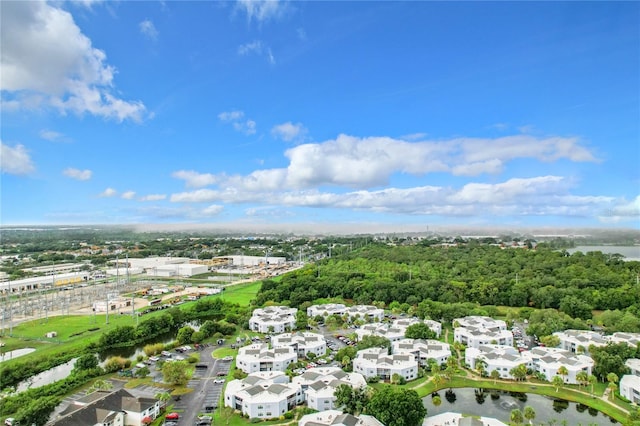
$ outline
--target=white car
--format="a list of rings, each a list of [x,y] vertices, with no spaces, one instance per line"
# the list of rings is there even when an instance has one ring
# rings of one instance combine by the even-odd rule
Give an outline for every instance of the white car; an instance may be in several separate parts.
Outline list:
[[[213,382],[215,384],[224,384],[225,382],[225,380],[223,379],[214,379]]]

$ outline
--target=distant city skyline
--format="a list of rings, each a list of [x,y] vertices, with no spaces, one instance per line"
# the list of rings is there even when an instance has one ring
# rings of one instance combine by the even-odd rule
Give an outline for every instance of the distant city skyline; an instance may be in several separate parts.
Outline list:
[[[75,224],[137,224],[141,227],[248,229],[312,231],[348,233],[407,232],[442,227],[518,229],[599,228],[640,230],[640,4],[635,2],[306,2],[241,0],[236,2],[1,2],[1,193],[0,224],[4,226]]]

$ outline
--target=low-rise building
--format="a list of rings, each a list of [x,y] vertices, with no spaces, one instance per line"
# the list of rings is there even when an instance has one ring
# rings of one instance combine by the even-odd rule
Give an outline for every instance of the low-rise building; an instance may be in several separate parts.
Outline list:
[[[412,354],[399,354],[389,355],[386,348],[378,348],[374,347],[358,351],[356,357],[353,361],[353,371],[362,374],[365,378],[378,377],[382,380],[390,380],[395,373],[402,377],[407,381],[413,380],[417,378],[418,368],[418,363]]]
[[[323,335],[317,333],[305,332],[296,332],[294,333],[286,333],[274,336],[271,337],[271,343],[273,348],[288,347],[293,347],[299,358],[307,358],[309,353],[313,353],[317,357],[325,355],[327,348],[326,341]]]
[[[119,426],[142,426],[147,419],[151,421],[157,418],[160,413],[160,403],[157,399],[146,397],[137,397],[123,388],[116,391],[96,391],[72,403],[55,419],[51,420],[47,425],[58,426],[102,426],[106,425]]]
[[[359,388],[366,387],[366,380],[360,373],[347,373],[338,367],[322,367],[320,368],[312,368],[308,370],[301,375],[293,378],[292,382],[300,386],[305,395],[305,399],[308,407],[318,411],[331,410],[335,409],[335,391],[339,386],[344,384],[354,388]]]
[[[567,330],[563,331],[552,333],[559,338],[560,342],[559,347],[564,350],[574,353],[581,353],[588,354],[590,345],[598,347],[605,346],[607,342],[603,335],[597,332],[589,330]]]
[[[504,345],[513,346],[513,334],[508,330],[505,322],[501,320],[496,320],[489,317],[481,316],[469,316],[456,319],[452,322],[456,325],[454,332],[454,341],[464,344],[468,347],[477,348],[481,345]]]
[[[533,368],[533,360],[530,353],[527,351],[520,352],[512,346],[498,345],[481,345],[477,348],[468,347],[465,351],[465,363],[475,370],[478,361],[483,361],[485,364],[485,371],[489,376],[492,371],[497,371],[503,379],[514,379],[511,370],[523,364],[529,369]]]
[[[620,394],[625,398],[635,404],[640,403],[640,377],[635,375],[624,375],[620,381]]]
[[[354,416],[350,414],[345,414],[341,411],[335,410],[328,410],[303,416],[298,422],[298,426],[384,426],[384,424],[372,416],[361,414],[358,416]]]
[[[252,373],[242,380],[233,380],[227,384],[224,394],[224,404],[239,411],[250,418],[268,419],[277,418],[304,402],[304,395],[299,385],[289,383],[289,377],[281,372],[272,371]]]
[[[634,358],[630,358],[632,359],[627,359],[625,362],[625,366],[630,369],[630,374],[638,376],[640,376],[640,359]]]
[[[605,336],[605,339],[609,342],[616,344],[621,343],[626,343],[630,346],[634,348],[638,347],[640,343],[640,333],[616,332],[609,336]]]
[[[450,345],[436,340],[406,339],[402,339],[392,343],[392,352],[395,354],[411,354],[417,362],[422,366],[427,366],[429,359],[435,359],[439,365],[445,364],[447,360],[451,355]]]
[[[567,370],[568,374],[560,377],[563,377],[565,383],[574,384],[578,383],[576,376],[580,371],[584,371],[591,375],[594,364],[593,359],[586,355],[574,353],[560,348],[537,347],[529,351],[532,358],[533,366],[534,370],[545,376],[546,380],[551,381],[554,376],[558,375],[559,369],[564,366]]]
[[[378,322],[384,320],[384,310],[375,306],[371,305],[355,305],[347,308],[346,313],[350,320],[351,321],[361,320],[367,322]]]
[[[249,321],[249,328],[253,331],[263,333],[282,333],[294,330],[295,328],[295,316],[297,312],[297,308],[292,308],[284,306],[272,306],[254,310]]]
[[[268,345],[264,343],[258,343],[245,346],[240,348],[236,360],[237,367],[248,374],[257,372],[272,371],[285,371],[291,363],[297,362],[297,355],[295,349],[291,346],[270,349]]]
[[[313,318],[319,316],[326,317],[332,315],[336,315],[341,316],[345,314],[347,307],[343,304],[327,303],[329,304],[325,304],[313,305],[307,308],[307,314],[309,318]]]

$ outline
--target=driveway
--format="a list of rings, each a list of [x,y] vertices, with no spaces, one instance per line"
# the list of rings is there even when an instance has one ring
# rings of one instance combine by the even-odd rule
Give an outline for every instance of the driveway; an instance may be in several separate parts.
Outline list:
[[[196,365],[201,367],[196,369],[192,378],[186,386],[194,390],[190,393],[183,395],[177,400],[172,401],[175,410],[181,412],[181,416],[178,424],[181,426],[190,426],[196,424],[196,419],[199,413],[204,413],[211,407],[217,408],[225,383],[217,384],[214,380],[223,378],[229,373],[231,362],[212,358],[212,353],[216,346],[209,346],[200,352],[200,360]]]

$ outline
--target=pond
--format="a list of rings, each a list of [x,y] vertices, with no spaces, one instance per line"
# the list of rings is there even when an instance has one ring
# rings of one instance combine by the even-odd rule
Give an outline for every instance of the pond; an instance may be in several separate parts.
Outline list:
[[[34,388],[46,385],[65,378],[69,375],[73,368],[77,358],[74,359],[31,377],[19,383],[16,389],[17,392],[22,392],[30,388]]]
[[[530,406],[535,410],[536,416],[533,424],[547,423],[560,425],[565,424],[576,426],[583,426],[615,424],[620,424],[596,410],[577,403],[554,399],[539,395],[483,389],[464,388],[450,390],[444,389],[438,392],[442,402],[438,407],[433,405],[432,396],[422,398],[429,416],[449,412],[456,412],[495,418],[506,423],[510,421],[510,414],[513,409],[518,408],[523,411],[525,406]]]
[[[18,349],[4,353],[0,354],[0,362],[6,361],[28,354],[33,352],[37,349],[33,348],[21,348],[23,349]]]

